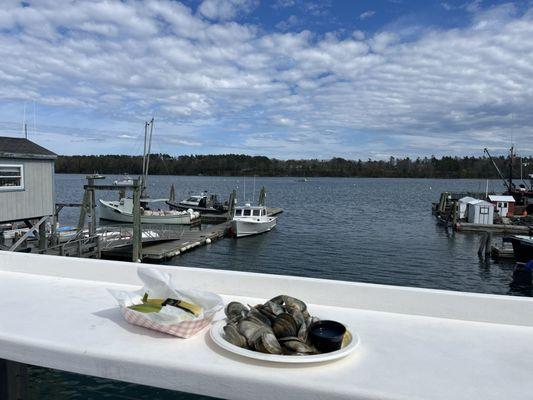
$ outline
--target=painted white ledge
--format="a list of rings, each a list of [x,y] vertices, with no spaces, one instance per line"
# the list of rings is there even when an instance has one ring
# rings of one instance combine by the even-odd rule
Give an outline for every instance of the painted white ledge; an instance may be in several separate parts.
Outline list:
[[[362,343],[352,356],[331,363],[299,366],[254,361],[224,352],[211,342],[207,330],[188,340],[178,339],[130,325],[124,321],[107,289],[139,287],[136,264],[0,252],[0,357],[26,363],[175,390],[233,399],[474,399],[529,399],[533,390],[533,299],[441,291],[215,270],[174,267],[157,267],[170,272],[185,286],[217,292],[228,302],[233,299],[254,304],[281,293],[287,293],[306,300],[312,314],[345,322],[359,334]]]

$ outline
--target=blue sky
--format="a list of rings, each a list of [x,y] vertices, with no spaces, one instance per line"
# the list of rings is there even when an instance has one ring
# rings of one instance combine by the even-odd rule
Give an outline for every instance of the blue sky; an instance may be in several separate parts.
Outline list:
[[[138,154],[141,150],[143,122],[155,116],[154,150],[174,155],[235,153],[258,154],[281,158],[329,158],[337,156],[353,159],[455,155],[481,155],[485,146],[500,154],[514,142],[522,154],[533,154],[533,2],[387,0],[378,1],[228,0],[64,1],[45,0],[24,2],[3,0],[0,7],[0,135],[21,136],[23,118],[27,121],[30,138],[60,154]]]

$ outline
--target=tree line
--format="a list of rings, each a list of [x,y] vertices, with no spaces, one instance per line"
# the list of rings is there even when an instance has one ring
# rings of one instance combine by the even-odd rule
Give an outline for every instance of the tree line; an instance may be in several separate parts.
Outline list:
[[[200,175],[223,176],[284,176],[307,177],[357,177],[462,178],[498,178],[497,172],[489,158],[483,157],[460,157],[444,156],[440,158],[428,157],[412,159],[391,157],[387,160],[349,160],[337,157],[327,160],[310,159],[306,160],[282,160],[260,156],[254,156],[234,154],[218,155],[183,155],[175,157],[165,154],[152,154],[150,160],[150,174],[159,175]],[[142,171],[142,157],[123,155],[93,155],[87,156],[75,155],[73,156],[58,156],[55,167],[56,173],[90,173],[139,175]],[[509,159],[500,155],[493,158],[504,175],[509,176]],[[533,172],[533,157],[522,158],[523,176]],[[513,176],[519,179],[521,171],[520,159],[514,159]]]

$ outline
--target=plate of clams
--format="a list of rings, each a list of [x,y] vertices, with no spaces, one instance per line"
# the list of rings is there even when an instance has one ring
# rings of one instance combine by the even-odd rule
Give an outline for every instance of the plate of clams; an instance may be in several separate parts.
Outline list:
[[[308,363],[329,361],[345,357],[353,351],[359,343],[359,337],[342,324],[338,322],[320,319],[310,314],[305,303],[297,298],[285,295],[279,295],[263,303],[253,306],[244,304],[234,301],[227,304],[224,311],[227,318],[218,321],[211,327],[210,336],[216,344],[226,350],[239,355],[259,360],[288,363]]]

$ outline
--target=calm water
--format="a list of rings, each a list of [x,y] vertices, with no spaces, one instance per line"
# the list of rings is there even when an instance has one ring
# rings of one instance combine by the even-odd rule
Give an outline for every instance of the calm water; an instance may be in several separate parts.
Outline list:
[[[307,182],[299,182],[294,178],[256,178],[256,199],[262,184],[267,188],[267,205],[281,207],[286,211],[279,217],[277,227],[267,234],[238,240],[225,239],[170,260],[167,264],[345,280],[497,294],[513,294],[509,288],[513,266],[510,262],[481,261],[476,254],[480,236],[464,233],[454,234],[437,225],[431,213],[431,202],[436,201],[442,191],[484,191],[486,182],[477,180],[377,179],[341,178],[312,178]],[[34,368],[32,372],[32,398],[46,398],[47,393],[55,398],[85,398],[163,399],[200,398],[156,389]],[[243,178],[150,176],[149,191],[151,197],[168,197],[170,184],[175,183],[177,199],[205,190],[221,195],[225,200],[233,188],[237,189],[240,203],[244,199]],[[84,175],[56,175],[56,196],[58,202],[82,202]],[[77,223],[78,209],[64,209],[59,218],[64,225]],[[246,181],[247,200],[252,200],[253,180],[249,177]],[[99,198],[116,199],[116,192],[101,192]],[[500,181],[491,181],[489,190],[502,190]],[[110,176],[108,181],[120,178]]]

